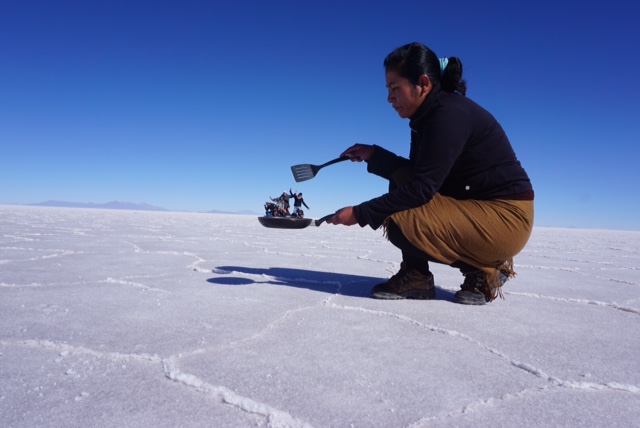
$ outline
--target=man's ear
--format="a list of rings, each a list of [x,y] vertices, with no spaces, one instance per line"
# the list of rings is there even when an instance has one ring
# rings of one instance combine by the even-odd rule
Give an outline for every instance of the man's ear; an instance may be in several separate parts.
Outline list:
[[[421,90],[423,95],[426,95],[432,90],[433,86],[431,81],[429,77],[425,74],[423,74],[419,79],[419,85],[418,85]]]

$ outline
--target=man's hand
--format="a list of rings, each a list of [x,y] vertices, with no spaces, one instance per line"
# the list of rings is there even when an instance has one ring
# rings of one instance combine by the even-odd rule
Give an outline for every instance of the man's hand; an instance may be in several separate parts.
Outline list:
[[[341,224],[344,225],[349,226],[357,224],[357,220],[353,212],[353,207],[349,206],[341,209],[337,211],[333,216],[326,220],[327,223],[337,225]]]
[[[372,156],[375,149],[374,146],[369,145],[355,144],[343,152],[340,156],[346,156],[350,158],[350,160],[355,162],[368,161]]]

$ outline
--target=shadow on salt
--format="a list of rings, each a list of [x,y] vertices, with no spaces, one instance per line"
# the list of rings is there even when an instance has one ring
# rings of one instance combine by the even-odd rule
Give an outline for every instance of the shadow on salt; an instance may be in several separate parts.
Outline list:
[[[246,275],[250,277],[238,277],[220,276],[207,279],[208,283],[222,285],[248,285],[258,282],[286,286],[354,297],[370,298],[370,291],[373,286],[386,280],[383,278],[308,270],[277,267],[267,268],[257,268],[237,266],[220,266],[212,271],[222,275],[237,274]],[[437,300],[453,301],[453,292],[436,286]],[[259,277],[259,281],[253,280],[251,276]]]

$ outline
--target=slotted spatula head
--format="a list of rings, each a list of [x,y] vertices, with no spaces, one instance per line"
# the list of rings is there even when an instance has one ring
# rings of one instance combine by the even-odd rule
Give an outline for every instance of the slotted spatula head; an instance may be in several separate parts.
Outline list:
[[[300,182],[305,181],[311,179],[316,176],[316,175],[321,168],[349,159],[347,156],[343,157],[337,158],[322,165],[301,164],[292,166],[291,168],[294,178],[296,182]]]
[[[294,178],[296,182],[301,182],[314,178],[318,171],[318,168],[313,165],[309,164],[302,164],[296,165],[291,167]]]

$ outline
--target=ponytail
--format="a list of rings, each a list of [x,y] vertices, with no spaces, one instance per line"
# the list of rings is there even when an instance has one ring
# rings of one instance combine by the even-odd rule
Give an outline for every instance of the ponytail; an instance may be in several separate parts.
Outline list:
[[[442,60],[440,62],[445,64],[445,66],[442,70],[442,74],[440,80],[441,87],[443,91],[451,93],[457,92],[462,95],[466,95],[467,86],[466,81],[462,79],[463,69],[462,63],[458,57],[449,57],[446,61]]]

